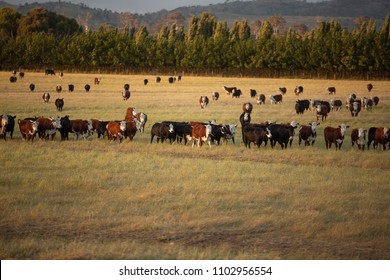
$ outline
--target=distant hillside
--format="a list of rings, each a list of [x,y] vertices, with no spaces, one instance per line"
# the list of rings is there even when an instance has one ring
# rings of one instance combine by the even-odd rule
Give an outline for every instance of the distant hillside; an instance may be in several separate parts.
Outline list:
[[[182,7],[171,11],[163,10],[159,12],[143,14],[120,13],[105,9],[90,8],[83,4],[74,4],[66,2],[54,2],[25,4],[19,6],[0,1],[0,8],[6,6],[14,8],[24,15],[33,8],[43,7],[50,11],[75,19],[82,25],[87,25],[91,29],[96,29],[103,25],[118,28],[125,26],[136,27],[145,25],[151,33],[157,32],[163,24],[168,24],[174,21],[186,26],[189,19],[194,15],[198,15],[205,11],[214,14],[219,21],[227,21],[229,25],[236,20],[246,18],[250,22],[257,20],[263,20],[275,15],[284,17],[288,25],[297,24],[304,24],[311,28],[315,27],[318,21],[328,20],[332,18],[336,19],[344,26],[348,28],[355,27],[354,18],[365,16],[375,19],[379,26],[384,21],[386,14],[390,13],[390,0],[333,0],[324,2],[314,3],[304,1],[290,0],[258,0],[243,2],[239,1],[227,2],[221,4],[202,6]]]

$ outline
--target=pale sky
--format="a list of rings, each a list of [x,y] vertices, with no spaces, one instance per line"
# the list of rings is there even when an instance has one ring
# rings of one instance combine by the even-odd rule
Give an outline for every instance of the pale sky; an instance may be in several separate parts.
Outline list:
[[[227,0],[110,0],[61,0],[62,2],[83,3],[91,8],[97,8],[106,9],[119,12],[123,12],[128,11],[134,13],[144,14],[144,13],[160,11],[160,10],[165,9],[169,11],[179,7],[186,6],[207,5],[212,4],[223,3]],[[56,2],[59,0],[2,0],[11,4],[21,4],[39,2]],[[307,2],[313,2],[326,1],[328,0],[307,0]]]

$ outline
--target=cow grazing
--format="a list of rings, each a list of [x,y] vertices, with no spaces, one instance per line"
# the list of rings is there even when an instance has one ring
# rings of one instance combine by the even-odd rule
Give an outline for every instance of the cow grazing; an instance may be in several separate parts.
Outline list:
[[[328,92],[329,96],[331,94],[335,95],[333,94],[336,94],[336,88],[334,87],[328,87]]]
[[[256,98],[256,100],[257,104],[262,105],[260,104],[265,104],[265,95],[263,94],[259,94]]]
[[[28,141],[31,139],[32,142],[38,130],[38,125],[39,125],[37,121],[29,120],[20,120],[19,118],[18,122],[21,135],[23,140],[27,140]]]
[[[303,93],[303,87],[301,86],[296,86],[296,88],[294,90],[295,95],[298,95]]]
[[[0,133],[5,141],[6,139],[7,132],[11,133],[10,134],[10,138],[12,139],[15,125],[15,120],[16,116],[6,115],[1,115],[0,118]]]
[[[58,111],[62,111],[63,109],[64,103],[64,99],[57,98],[55,101],[55,105]]]
[[[358,115],[361,110],[361,100],[354,100],[350,105],[349,107],[351,114],[352,117],[357,117]]]
[[[334,111],[332,110],[339,111],[342,107],[342,101],[340,100],[331,99],[330,102],[331,110]]]
[[[145,125],[148,119],[146,114],[141,112],[139,113],[138,113],[134,116],[135,120],[136,118],[140,124],[139,132],[144,133]]]
[[[157,137],[157,144],[161,138],[161,143],[162,143],[167,139],[171,140],[170,141],[171,144],[172,142],[172,134],[174,134],[174,127],[172,123],[166,124],[168,123],[154,123],[151,129],[151,143],[152,143],[155,136]]]
[[[370,83],[368,84],[367,85],[368,92],[371,92],[372,88],[373,90],[373,85]]]
[[[74,90],[74,85],[73,84],[69,84],[68,86],[68,90],[69,92],[73,92]]]
[[[61,140],[69,140],[68,136],[71,131],[72,133],[72,125],[68,115],[65,116],[60,118],[60,120],[61,128],[58,129],[60,133],[61,137]]]
[[[58,85],[57,87],[56,85],[56,92],[59,93],[62,91],[62,87]]]
[[[124,101],[128,100],[130,97],[130,91],[128,90],[124,90],[126,91],[122,92],[122,96]]]
[[[160,83],[161,81],[161,77],[156,77],[156,83]]]
[[[86,84],[84,88],[86,92],[89,92],[91,87],[90,86],[89,84]]]
[[[218,92],[213,92],[212,94],[212,98],[215,102],[216,101],[218,100],[220,95],[219,94]]]
[[[78,119],[70,120],[72,129],[71,132],[74,133],[74,139],[78,141],[80,134],[84,140],[86,140],[90,130],[92,130],[92,128],[88,122],[89,121]]]
[[[61,123],[60,119],[54,117],[50,118],[39,117],[37,121],[39,125],[38,124],[38,129],[39,137],[42,139],[48,140],[51,135],[51,137],[52,141],[53,140],[57,130],[61,128]]]
[[[238,89],[236,88],[238,87],[229,87],[223,86],[224,89],[229,96],[233,91],[234,90]]]
[[[144,79],[143,84],[144,82],[144,86],[146,86],[148,83],[149,82],[148,79]]]
[[[325,122],[328,115],[328,113],[326,105],[317,105],[316,112],[317,121],[318,123],[320,116],[321,118],[321,120],[324,121],[325,119]]]
[[[43,94],[42,97],[43,101],[46,103],[48,103],[50,99],[50,94],[47,92]]]
[[[272,95],[268,98],[270,98],[271,105],[272,104],[282,103],[283,97],[283,95],[281,94],[277,94],[279,95]]]
[[[390,128],[386,127],[381,127],[377,128],[375,127],[371,127],[368,132],[368,139],[367,148],[368,150],[370,146],[373,141],[373,147],[375,150],[379,143],[380,144],[382,145],[382,149],[385,150],[386,148],[386,144],[390,142]]]
[[[34,92],[35,88],[35,86],[32,82],[29,86],[30,91],[33,92]]]
[[[108,138],[110,141],[114,141],[117,139],[119,139],[119,143],[121,143],[123,138],[125,137],[126,125],[126,121],[121,121],[120,123],[112,121],[108,123],[106,127],[107,129]]]
[[[305,125],[302,125],[299,129],[299,144],[300,146],[302,139],[304,142],[306,147],[307,146],[313,146],[313,145],[315,142],[317,135],[317,131],[316,133],[317,127],[320,123],[316,122],[311,122],[313,123],[309,123],[309,126]]]
[[[376,96],[374,97],[371,98],[371,99],[373,103],[374,106],[377,106],[379,102],[379,98]]]
[[[280,87],[279,89],[279,93],[283,95],[286,94],[287,90],[286,87]]]
[[[211,141],[212,127],[210,124],[206,125],[198,124],[192,127],[192,147],[194,147],[196,140],[197,142],[198,147],[202,146],[203,142],[209,141],[208,142],[209,147],[211,147]]]
[[[356,128],[352,130],[351,134],[351,138],[352,146],[356,143],[358,147],[358,149],[364,151],[366,143],[366,131],[364,128],[360,128],[358,129]]]
[[[252,104],[248,102],[249,103],[244,103],[242,109],[244,110],[242,111],[250,114],[251,113],[253,109],[253,105]]]
[[[338,148],[340,151],[343,142],[346,131],[349,126],[342,124],[337,128],[329,127],[329,126],[324,129],[324,136],[325,140],[326,148],[330,150],[332,143],[334,143],[336,147],[336,151]]]
[[[257,91],[253,89],[250,89],[250,96],[251,98],[255,98],[257,94]]]
[[[201,109],[205,109],[207,106],[209,102],[209,98],[206,96],[201,96],[199,100],[200,107]]]
[[[97,77],[94,78],[94,83],[95,85],[99,85],[101,81],[101,78]]]
[[[168,80],[169,83],[171,84],[175,82],[177,80],[173,77],[169,77]]]
[[[55,71],[52,69],[46,69],[45,71],[45,75],[55,75]]]
[[[9,79],[11,83],[16,83],[17,81],[17,77],[11,76]]]

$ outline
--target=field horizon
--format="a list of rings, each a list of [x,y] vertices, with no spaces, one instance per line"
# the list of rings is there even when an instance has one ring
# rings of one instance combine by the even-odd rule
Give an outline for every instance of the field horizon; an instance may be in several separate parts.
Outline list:
[[[9,82],[10,72],[0,72],[0,114],[17,115],[16,119],[38,116],[60,116],[69,115],[71,119],[84,119],[119,120],[124,118],[127,107],[134,107],[148,115],[148,122],[142,135],[138,131],[132,143],[127,139],[121,144],[92,136],[86,141],[74,141],[72,134],[69,141],[61,141],[58,133],[53,141],[23,142],[16,123],[14,139],[0,140],[2,171],[0,179],[1,209],[0,226],[0,259],[390,259],[390,209],[389,205],[390,189],[388,182],[390,171],[389,150],[373,149],[361,151],[351,146],[350,133],[353,128],[390,125],[390,81],[373,81],[374,88],[371,93],[367,93],[367,81],[201,77],[183,76],[183,80],[169,85],[167,76],[162,76],[162,84],[155,84],[155,75],[112,75],[64,73],[64,78],[46,76],[42,73],[26,72],[25,78],[13,84]],[[297,134],[292,146],[284,150],[277,146],[246,149],[241,138],[239,119],[244,101],[254,104],[252,122],[271,120],[281,123],[293,121],[305,124],[315,120],[315,112],[309,111],[297,116],[294,109],[296,97],[292,90],[297,84],[305,87],[300,99],[341,99],[343,103],[349,94],[355,93],[360,97],[378,96],[381,102],[369,112],[364,110],[354,119],[344,107],[340,112],[331,112],[327,120],[318,126],[318,138],[313,147],[299,146]],[[191,148],[190,144],[150,143],[150,129],[153,123],[164,121],[205,121],[215,119],[219,123],[238,124],[236,143]],[[341,150],[326,150],[323,135],[325,126],[337,126],[342,123],[350,125]],[[268,98],[284,85],[288,89],[282,104],[271,105]],[[244,95],[237,100],[223,92],[223,85],[241,88]],[[266,105],[258,105],[249,95],[249,88],[266,95]],[[210,105],[201,111],[198,101],[201,94],[210,97]],[[123,102],[121,95],[125,82],[130,84],[131,98]],[[55,98],[64,98],[65,103],[63,112],[57,111],[54,105]],[[42,102],[42,94],[47,91],[52,95],[49,104]],[[335,96],[329,96],[326,89],[334,85],[337,91]],[[220,101],[211,101],[211,95],[215,91],[220,92]],[[67,92],[67,84],[75,84],[75,93]],[[102,77],[100,85],[93,85],[94,77]],[[29,91],[29,83],[37,85],[34,94]],[[88,83],[92,90],[86,94],[83,86]],[[56,85],[61,85],[64,91],[60,93],[55,92]],[[148,86],[142,85],[145,78],[149,79]]]

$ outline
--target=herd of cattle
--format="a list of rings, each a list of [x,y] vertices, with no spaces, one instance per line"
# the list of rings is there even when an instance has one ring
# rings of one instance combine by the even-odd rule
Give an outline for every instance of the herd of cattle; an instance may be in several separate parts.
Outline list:
[[[81,138],[85,140],[95,133],[99,139],[106,136],[111,141],[117,140],[120,144],[124,138],[128,138],[132,141],[137,131],[144,133],[147,116],[144,112],[138,113],[135,108],[128,107],[124,120],[112,121],[103,121],[95,119],[84,120],[80,119],[70,119],[69,116],[48,118],[44,117],[37,117],[21,119],[17,121],[23,140],[32,141],[37,136],[42,140],[54,139],[57,131],[59,132],[62,140],[69,140],[69,133],[73,133],[75,139]],[[191,121],[187,122],[167,121],[153,123],[151,130],[151,144],[156,136],[157,141],[175,143],[192,141],[192,147],[196,144],[201,147],[206,141],[210,147],[212,143],[220,144],[221,140],[226,143],[230,140],[235,143],[234,137],[238,126],[234,124],[217,124],[216,121],[200,122]],[[291,145],[299,124],[295,122],[278,124],[268,121],[264,123],[251,123],[251,113],[254,106],[250,103],[245,103],[242,108],[243,112],[239,117],[241,128],[242,140],[246,147],[250,148],[251,142],[259,148],[263,143],[266,147],[269,141],[273,149],[277,143],[284,149]],[[334,99],[329,101],[305,99],[296,101],[295,108],[297,114],[302,114],[309,109],[316,112],[317,120],[307,125],[300,125],[299,130],[299,146],[303,140],[305,146],[313,145],[316,141],[319,119],[325,121],[328,114],[333,110],[340,110],[343,101]],[[371,127],[368,131],[368,142],[366,134],[368,130],[361,128],[352,129],[351,136],[352,145],[356,144],[360,150],[369,149],[372,142],[374,149],[380,144],[384,151],[388,144],[390,149],[390,129],[386,127]],[[351,94],[346,101],[346,106],[350,111],[352,116],[357,116],[362,109],[370,110],[380,102],[378,97],[358,99],[355,94]],[[336,150],[341,148],[348,126],[342,123],[339,127],[324,127],[324,134],[325,144],[327,149],[331,148],[332,144],[336,145]],[[0,137],[5,140],[8,132],[12,140],[16,116],[6,115],[0,115]],[[278,94],[269,96],[271,104],[281,103],[286,92],[286,88],[281,87]],[[223,86],[226,93],[238,98],[242,95],[242,91],[236,87]],[[250,89],[250,96],[256,99],[256,104],[265,104],[265,94],[257,94],[256,90]],[[206,96],[200,96],[199,101],[201,109],[206,109],[210,99]],[[130,84],[125,84],[122,96],[125,101],[130,98]],[[62,111],[64,100],[59,98],[54,101],[58,111]],[[294,90],[295,95],[299,96],[304,90],[302,86],[297,86]],[[180,76],[168,78],[169,83],[182,80]],[[50,98],[50,93],[44,93],[42,97],[44,102],[48,102]],[[328,87],[328,95],[336,93],[336,87]],[[219,99],[219,92],[213,92],[212,99],[216,101]],[[46,75],[55,75],[54,70],[48,68],[45,72]],[[102,78],[95,78],[94,83],[99,84]],[[372,84],[367,84],[369,93],[373,88]],[[74,86],[69,84],[69,91],[74,91]],[[23,78],[25,73],[19,73],[19,78]],[[160,82],[162,78],[156,77],[156,83]],[[57,86],[56,91],[61,92],[62,88]],[[35,86],[31,83],[30,90],[34,90]],[[87,83],[85,88],[88,92],[90,87]],[[144,85],[148,85],[148,80],[144,79]],[[12,77],[16,78],[16,72]]]

